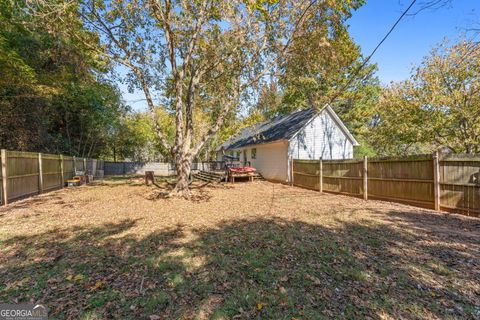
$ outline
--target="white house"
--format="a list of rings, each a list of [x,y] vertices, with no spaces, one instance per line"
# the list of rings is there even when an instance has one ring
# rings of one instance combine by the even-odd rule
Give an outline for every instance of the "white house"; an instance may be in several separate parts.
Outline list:
[[[311,108],[276,117],[272,120],[256,124],[243,130],[220,146],[217,150],[217,160],[221,161],[225,154],[239,158],[242,163],[247,164],[248,162],[260,172],[265,179],[287,183],[290,179],[289,174],[290,159],[299,159],[318,160],[320,157],[325,160],[336,159],[348,159],[353,158],[353,147],[359,145],[352,135],[329,105],[318,111]]]

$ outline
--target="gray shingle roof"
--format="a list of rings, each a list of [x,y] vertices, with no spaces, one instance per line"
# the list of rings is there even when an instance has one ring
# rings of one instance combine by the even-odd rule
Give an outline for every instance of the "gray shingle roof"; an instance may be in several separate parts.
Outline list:
[[[303,109],[286,115],[278,116],[272,119],[243,129],[235,136],[231,138],[221,145],[218,149],[233,149],[243,147],[249,145],[253,145],[283,140],[288,140],[294,136],[305,124],[317,114],[317,111],[313,108]]]

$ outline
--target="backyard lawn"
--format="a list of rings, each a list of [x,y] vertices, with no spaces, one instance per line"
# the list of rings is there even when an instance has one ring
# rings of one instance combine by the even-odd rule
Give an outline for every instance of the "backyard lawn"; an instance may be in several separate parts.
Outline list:
[[[480,220],[459,215],[439,213],[403,205],[327,194],[266,182],[241,183],[197,188],[194,201],[157,197],[158,187],[143,185],[140,178],[117,178],[78,188],[61,190],[15,203],[0,210],[0,302],[44,302],[53,318],[88,319],[321,319],[335,318],[356,319],[480,319]]]

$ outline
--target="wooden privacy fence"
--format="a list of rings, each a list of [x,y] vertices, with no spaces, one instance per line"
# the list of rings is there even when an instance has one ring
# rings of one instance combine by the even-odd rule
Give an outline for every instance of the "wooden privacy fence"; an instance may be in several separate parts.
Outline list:
[[[480,156],[462,155],[440,155],[436,153],[432,155],[421,155],[404,158],[380,158],[344,160],[292,160],[292,184],[298,186],[316,190],[360,197],[366,199],[375,199],[406,203],[417,206],[439,210],[458,212],[469,215],[480,216]]]
[[[61,188],[65,185],[65,181],[72,178],[77,173],[86,171],[96,177],[103,176],[103,161],[94,159],[80,158],[58,155],[27,152],[11,151],[2,149],[0,155],[1,170],[0,179],[0,204],[5,205],[14,200],[30,196],[52,190]]]

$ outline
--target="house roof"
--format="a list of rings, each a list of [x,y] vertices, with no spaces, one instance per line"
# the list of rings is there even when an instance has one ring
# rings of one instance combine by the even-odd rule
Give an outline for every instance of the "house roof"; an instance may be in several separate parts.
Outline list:
[[[231,138],[219,147],[219,149],[231,149],[243,147],[243,146],[259,144],[283,140],[287,140],[294,136],[316,113],[315,109],[311,108],[298,111],[285,115],[278,116],[270,120],[253,125],[243,129],[235,136]]]
[[[332,109],[327,105],[324,109],[317,111],[313,108],[306,109],[279,116],[267,121],[259,123],[243,129],[237,134],[218,147],[217,150],[221,150],[234,149],[250,145],[254,145],[284,140],[289,140],[295,136],[304,126],[318,114],[325,109],[329,112],[342,131],[346,134],[347,138],[355,145],[359,145],[357,142]]]

